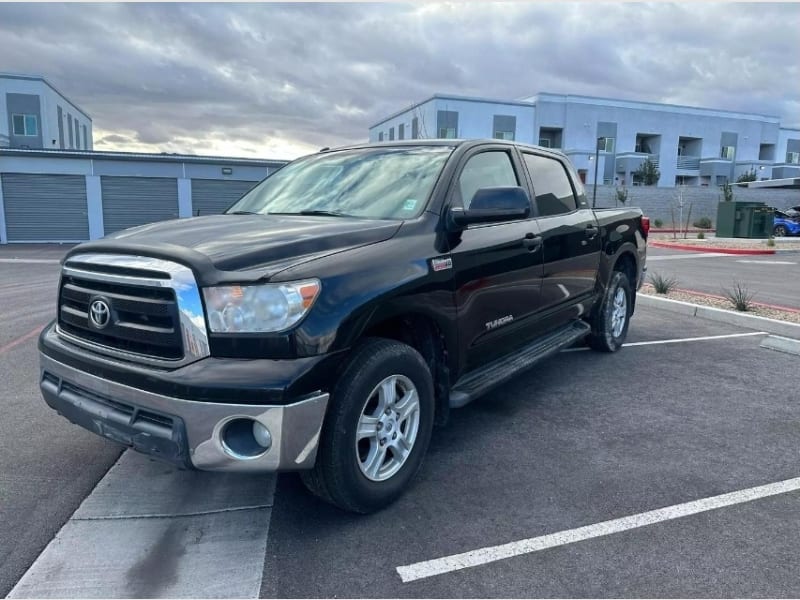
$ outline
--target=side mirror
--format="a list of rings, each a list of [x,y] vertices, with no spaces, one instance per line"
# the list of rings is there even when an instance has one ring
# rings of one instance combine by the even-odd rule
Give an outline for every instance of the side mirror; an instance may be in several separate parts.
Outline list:
[[[528,218],[530,214],[530,200],[527,192],[523,187],[514,186],[512,187],[488,187],[477,190],[474,195],[468,209],[458,208],[451,208],[449,212],[449,219],[451,224],[456,230],[473,223],[491,223],[518,220]]]

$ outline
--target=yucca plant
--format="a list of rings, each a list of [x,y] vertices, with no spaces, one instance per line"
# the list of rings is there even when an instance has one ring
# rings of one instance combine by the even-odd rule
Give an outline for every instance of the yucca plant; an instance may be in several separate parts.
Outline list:
[[[653,286],[654,289],[657,294],[667,294],[677,287],[677,278],[662,275],[654,272],[650,277],[650,282]]]
[[[754,292],[750,292],[746,285],[735,280],[731,289],[723,289],[723,294],[726,299],[731,302],[735,309],[735,310],[745,312],[750,311],[753,307]]]

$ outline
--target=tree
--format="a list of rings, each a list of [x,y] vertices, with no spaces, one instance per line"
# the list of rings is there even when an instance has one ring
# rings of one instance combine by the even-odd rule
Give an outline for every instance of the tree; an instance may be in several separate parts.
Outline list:
[[[624,206],[628,199],[628,192],[627,188],[623,187],[618,187],[615,191],[615,205],[620,202]]]
[[[657,184],[660,178],[660,172],[653,161],[648,157],[633,174],[634,180],[642,183],[647,186]]]
[[[742,174],[737,178],[736,182],[739,183],[752,182],[756,181],[757,177],[756,172],[753,168],[751,170]]]

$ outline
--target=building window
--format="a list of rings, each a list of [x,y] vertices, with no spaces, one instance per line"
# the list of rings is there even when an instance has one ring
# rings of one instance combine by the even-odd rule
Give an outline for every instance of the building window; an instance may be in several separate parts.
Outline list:
[[[384,140],[384,136],[383,132],[379,132],[378,135],[378,141],[381,142]]]
[[[722,146],[721,148],[720,157],[729,160],[733,160],[735,155],[735,146]]]
[[[494,135],[495,139],[508,140],[513,141],[515,135],[514,131],[495,131]]]
[[[26,114],[12,114],[13,128],[13,134],[17,136],[38,136],[38,119],[36,115]]]
[[[404,140],[405,132],[405,124],[402,123],[398,125],[398,139],[400,140]]]
[[[787,152],[786,159],[786,163],[793,164],[800,164],[800,152]]]
[[[539,141],[538,145],[542,147],[549,148],[551,147],[549,138],[540,138]]]
[[[453,139],[457,137],[458,127],[458,111],[445,111],[439,110],[437,113],[437,130],[439,138],[448,139]]]
[[[411,128],[412,130],[412,139],[418,139],[419,135],[419,130],[418,119],[419,118],[415,117],[412,120]]]
[[[609,153],[613,153],[615,144],[615,138],[611,137],[607,137],[603,138],[598,138],[598,149],[605,152]]]
[[[389,129],[389,140],[392,141],[395,139],[395,131],[393,127]]]

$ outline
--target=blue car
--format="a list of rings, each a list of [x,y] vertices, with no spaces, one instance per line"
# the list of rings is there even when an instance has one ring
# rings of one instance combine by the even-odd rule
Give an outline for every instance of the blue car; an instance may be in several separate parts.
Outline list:
[[[800,214],[796,211],[792,210],[785,212],[775,209],[773,228],[773,234],[775,237],[794,236],[800,235]]]

